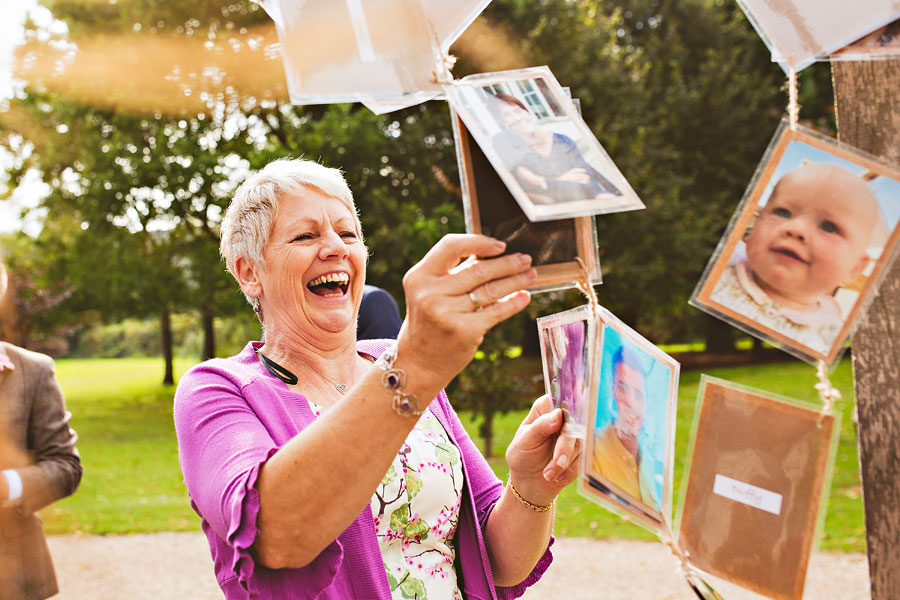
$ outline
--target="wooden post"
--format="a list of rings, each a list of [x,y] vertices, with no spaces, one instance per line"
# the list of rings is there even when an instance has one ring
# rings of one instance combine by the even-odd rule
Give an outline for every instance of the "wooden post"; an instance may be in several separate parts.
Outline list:
[[[878,295],[852,340],[852,354],[858,418],[858,433],[872,600],[900,599],[900,260],[887,275]],[[900,60],[832,63],[839,136],[841,140],[900,165]]]

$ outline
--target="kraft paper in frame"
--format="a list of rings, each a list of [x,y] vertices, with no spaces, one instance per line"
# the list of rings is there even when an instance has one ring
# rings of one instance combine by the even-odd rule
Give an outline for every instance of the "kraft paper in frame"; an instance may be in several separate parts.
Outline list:
[[[802,597],[808,564],[825,508],[839,425],[837,418],[793,401],[710,377],[702,376],[680,512],[678,543],[695,568],[769,597],[781,600],[798,600]]]
[[[900,172],[864,152],[800,126],[792,130],[786,121],[782,121],[744,196],[692,296],[689,303],[808,362],[834,365],[897,255],[900,244]],[[784,184],[787,175],[810,172],[810,167],[833,169],[826,180],[836,182],[831,188],[817,186],[817,178],[806,177],[800,187]],[[815,217],[811,228],[794,229],[794,224],[773,226],[773,215],[787,209],[790,217]],[[791,307],[776,300],[771,290],[779,286],[782,297],[806,293],[808,308]],[[753,239],[759,213],[767,214],[767,224]],[[798,208],[792,194],[808,203]],[[851,190],[847,193],[831,194],[830,189]],[[797,194],[796,190],[811,189],[808,195]],[[864,231],[848,237],[850,231]]]
[[[900,0],[855,0],[851,3],[846,0],[736,0],[771,52],[773,57],[788,74],[792,66],[797,72],[813,63],[817,58],[826,56],[900,17]]]
[[[602,283],[596,227],[593,217],[579,217],[534,223],[529,220],[464,124],[451,107],[451,121],[453,126],[462,187],[462,196],[467,232],[492,236],[507,243],[506,253],[521,252],[532,256],[532,267],[537,271],[537,279],[529,291],[536,293],[575,287],[583,277],[584,270],[575,258],[580,259],[587,268],[592,284]]]

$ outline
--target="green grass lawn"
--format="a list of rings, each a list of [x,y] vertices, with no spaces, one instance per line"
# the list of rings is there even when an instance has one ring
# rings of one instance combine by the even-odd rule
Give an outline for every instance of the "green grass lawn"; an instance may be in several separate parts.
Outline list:
[[[86,471],[78,493],[41,511],[49,532],[117,533],[196,530],[200,522],[189,506],[178,466],[172,415],[173,388],[161,386],[162,359],[57,360],[58,373],[79,439],[78,445]],[[864,552],[864,528],[853,412],[851,371],[848,359],[840,365],[831,378],[844,397],[836,406],[844,415],[822,544],[825,549]],[[655,539],[650,533],[579,496],[571,485],[562,495],[557,507],[557,535],[608,538]],[[814,369],[803,362],[709,370],[710,375],[806,401],[817,402]],[[683,372],[680,385],[675,468],[675,494],[676,502],[701,373]],[[495,445],[499,453],[509,442],[526,411],[500,416],[495,423]],[[506,472],[502,456],[490,460],[499,477],[505,480]],[[176,362],[176,377],[191,365],[186,360]],[[464,415],[463,420],[469,432],[478,432],[472,420]]]

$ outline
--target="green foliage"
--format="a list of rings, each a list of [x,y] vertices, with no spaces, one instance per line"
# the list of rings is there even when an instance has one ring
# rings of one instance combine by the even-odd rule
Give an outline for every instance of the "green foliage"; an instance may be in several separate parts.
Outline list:
[[[71,425],[79,434],[78,447],[84,467],[84,475],[78,491],[72,496],[51,505],[41,512],[49,533],[78,532],[94,534],[163,531],[194,531],[199,529],[199,519],[191,509],[178,464],[177,449],[171,410],[174,387],[160,385],[160,363],[158,359],[67,359],[56,361],[57,374],[66,397],[67,407],[73,414]],[[185,361],[176,361],[176,373],[181,374],[192,363]]]
[[[498,326],[487,334],[474,359],[458,377],[455,386],[447,393],[452,395],[454,405],[457,409],[470,412],[481,420],[478,431],[484,442],[483,452],[486,457],[493,456],[494,443],[493,424],[495,416],[530,405],[542,392],[542,376],[522,370],[531,364],[521,357],[521,348],[508,346],[506,328]]]
[[[125,319],[116,323],[95,325],[80,332],[70,353],[72,358],[116,358],[161,356],[161,341],[158,323],[152,320]],[[239,353],[249,340],[259,339],[261,332],[258,322],[249,310],[245,314],[224,318],[216,318],[214,322],[218,356],[229,356]],[[203,343],[201,330],[198,325],[199,316],[195,314],[179,313],[172,316],[173,343],[176,356],[198,361],[202,356]]]

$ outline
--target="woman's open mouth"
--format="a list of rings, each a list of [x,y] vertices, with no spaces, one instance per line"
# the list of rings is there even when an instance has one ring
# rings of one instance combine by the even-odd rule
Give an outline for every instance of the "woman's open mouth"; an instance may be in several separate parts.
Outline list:
[[[306,287],[315,294],[324,297],[336,297],[343,296],[348,290],[350,278],[348,273],[343,272],[331,273],[316,278],[308,283]]]

